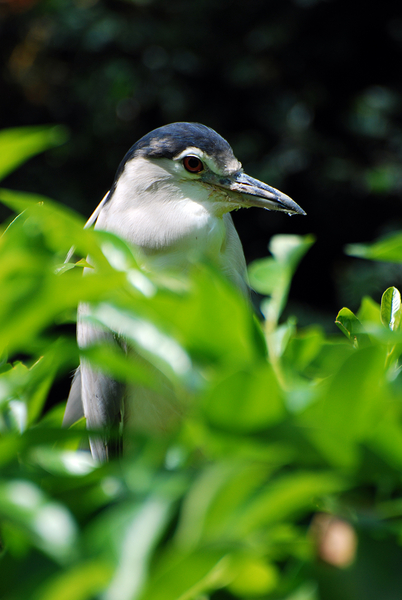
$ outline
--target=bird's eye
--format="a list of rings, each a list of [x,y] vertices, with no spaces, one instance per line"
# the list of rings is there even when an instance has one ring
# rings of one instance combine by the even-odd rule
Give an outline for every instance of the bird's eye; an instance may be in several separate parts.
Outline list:
[[[191,173],[199,173],[204,170],[204,166],[202,162],[198,157],[194,156],[188,156],[183,159],[183,165],[185,169]]]

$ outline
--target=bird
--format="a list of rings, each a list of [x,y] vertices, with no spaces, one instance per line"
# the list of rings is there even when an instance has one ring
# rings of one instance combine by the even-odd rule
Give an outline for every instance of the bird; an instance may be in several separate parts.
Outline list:
[[[177,122],[156,128],[141,138],[129,149],[118,167],[112,186],[88,220],[86,226],[116,234],[140,250],[146,261],[146,268],[152,271],[177,269],[184,270],[197,255],[212,261],[228,280],[244,295],[248,294],[246,262],[241,242],[230,215],[231,211],[241,208],[258,207],[273,211],[304,215],[305,211],[288,196],[267,184],[246,174],[228,142],[210,127],[194,122]],[[124,406],[128,396],[124,385],[90,366],[84,359],[75,373],[67,401],[63,423],[67,427],[85,415],[88,430],[96,430],[100,435],[90,436],[90,448],[95,461],[104,462],[121,452],[121,445],[112,443],[111,431],[121,423]],[[84,319],[90,310],[87,305],[81,305],[78,310],[77,337],[79,347],[84,347],[99,341],[114,341],[113,334],[100,329]]]

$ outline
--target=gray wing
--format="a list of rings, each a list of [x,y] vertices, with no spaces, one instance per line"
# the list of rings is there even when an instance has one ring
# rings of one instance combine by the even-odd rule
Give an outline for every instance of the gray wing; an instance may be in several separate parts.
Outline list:
[[[233,223],[230,213],[226,213],[223,218],[226,230],[226,241],[224,253],[224,262],[222,266],[222,271],[235,286],[240,289],[247,299],[249,296],[249,292],[246,261],[241,241]]]
[[[90,444],[93,457],[100,462],[105,462],[112,456],[120,453],[121,445],[119,430],[124,398],[124,386],[110,377],[89,365],[88,361],[82,360],[80,366],[75,373],[67,403],[63,421],[63,425],[68,427],[85,415],[88,430],[95,432],[90,436]],[[98,343],[117,344],[115,337],[111,331],[103,329],[85,321],[86,317],[90,310],[87,304],[81,304],[78,309],[77,332],[78,343],[81,348]]]
[[[81,376],[80,367],[78,367],[75,372],[73,380],[71,386],[66,406],[62,425],[67,428],[74,424],[84,416],[81,394]]]
[[[98,432],[90,437],[91,452],[95,459],[104,462],[119,450],[118,437],[118,432],[123,406],[124,386],[100,371],[91,367],[86,360],[81,360],[81,396],[83,409],[88,429]],[[82,348],[95,344],[106,343],[113,346],[117,343],[114,334],[109,330],[94,325],[85,319],[90,312],[90,307],[86,304],[81,304],[78,309],[77,332],[78,345]]]
[[[99,371],[95,370],[83,361],[81,365],[81,388],[83,411],[85,415],[88,430],[96,432],[90,435],[90,446],[93,457],[100,462],[105,462],[112,457],[121,454],[121,440],[119,429],[121,418],[124,392],[123,385]]]

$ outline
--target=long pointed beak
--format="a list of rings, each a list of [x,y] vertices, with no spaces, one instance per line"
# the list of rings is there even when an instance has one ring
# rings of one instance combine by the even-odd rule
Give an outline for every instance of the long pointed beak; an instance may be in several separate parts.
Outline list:
[[[240,171],[233,176],[225,178],[221,178],[218,183],[219,186],[230,190],[239,193],[242,197],[241,205],[247,207],[255,206],[264,208],[268,210],[285,212],[290,215],[297,214],[306,215],[306,212],[295,202],[289,197],[278,190]]]

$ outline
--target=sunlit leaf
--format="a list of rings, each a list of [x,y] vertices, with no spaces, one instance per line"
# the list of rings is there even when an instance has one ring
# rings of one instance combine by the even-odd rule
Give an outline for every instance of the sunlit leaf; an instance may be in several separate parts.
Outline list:
[[[390,287],[383,293],[381,301],[381,320],[384,325],[394,331],[400,328],[402,314],[401,303],[401,296],[399,290],[394,287]]]
[[[105,589],[112,575],[112,570],[111,566],[107,561],[101,560],[95,561],[86,561],[50,578],[37,592],[33,597],[36,600],[72,600],[90,600],[98,593]]]
[[[278,286],[283,286],[287,275],[286,271],[280,263],[273,258],[264,258],[266,259],[255,260],[249,267],[249,278],[251,287],[261,294],[271,295]]]
[[[49,554],[51,558],[62,561],[66,560],[73,552],[77,537],[77,529],[76,524],[71,514],[62,504],[51,501],[45,496],[38,486],[26,480],[16,480],[0,483],[0,515],[15,523],[26,531],[34,544]]]
[[[88,451],[72,451],[64,450],[60,451],[54,448],[44,446],[33,449],[29,456],[29,460],[31,464],[35,464],[48,472],[56,475],[71,476],[84,476],[92,472],[97,466]]]
[[[149,585],[141,596],[141,600],[196,600],[201,594],[224,586],[228,581],[228,577],[231,573],[231,566],[225,550],[210,548],[208,549],[201,549],[188,554],[172,553],[164,556],[157,566],[155,576],[151,578]]]
[[[349,255],[373,260],[400,263],[402,262],[402,234],[398,232],[383,238],[371,244],[351,244],[345,247],[345,252]]]
[[[271,238],[269,246],[269,250],[275,258],[280,264],[289,266],[292,274],[293,274],[298,264],[305,254],[314,243],[316,239],[311,235],[302,236],[290,235],[276,235]]]
[[[342,308],[339,312],[336,318],[335,323],[339,328],[352,343],[356,347],[369,344],[370,340],[365,332],[362,325],[354,313],[347,308]]]
[[[190,358],[182,347],[171,337],[163,333],[151,323],[139,318],[134,314],[121,310],[116,310],[116,308],[110,305],[102,304],[92,310],[89,318],[91,322],[96,322],[121,335],[130,340],[138,349],[143,351],[146,356],[152,355],[157,362],[160,368],[176,374],[179,376],[186,376],[190,371],[192,367]]]
[[[276,587],[279,582],[280,576],[279,572],[276,566],[261,558],[243,555],[238,557],[236,564],[236,575],[231,583],[229,584],[228,589],[237,596],[250,598],[259,597],[271,593]]]

